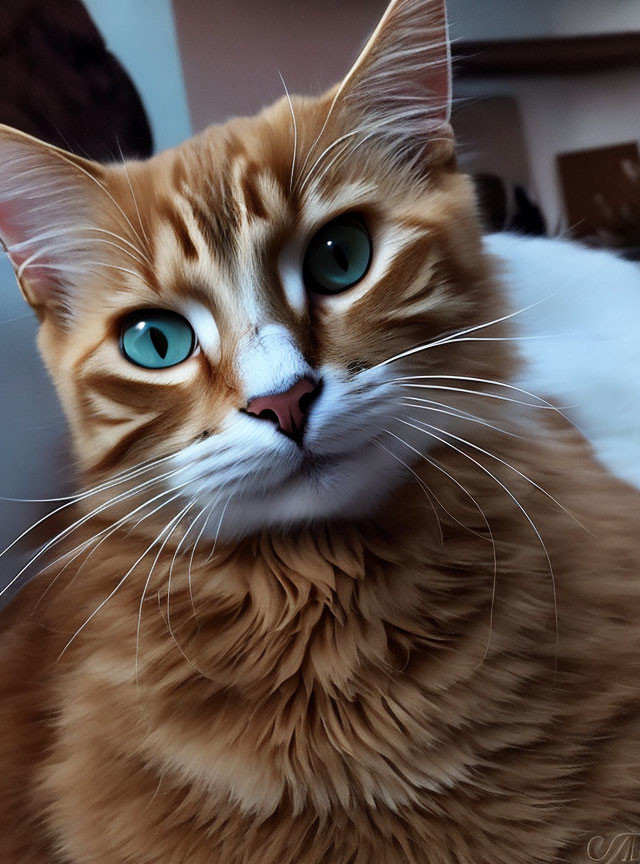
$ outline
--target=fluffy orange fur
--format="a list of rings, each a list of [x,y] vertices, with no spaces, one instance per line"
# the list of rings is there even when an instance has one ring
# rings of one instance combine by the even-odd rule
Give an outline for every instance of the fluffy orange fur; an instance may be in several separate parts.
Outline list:
[[[549,405],[508,401],[500,387],[470,383],[437,393],[446,409],[478,413],[471,446],[438,431],[438,417],[403,408],[407,435],[428,421],[433,447],[394,450],[392,434],[381,438],[380,458],[407,461],[403,481],[381,495],[370,513],[260,531],[178,551],[190,523],[178,520],[162,545],[153,544],[185,502],[149,514],[146,501],[163,486],[160,466],[135,476],[136,469],[216,434],[226,416],[247,404],[235,361],[247,328],[240,274],[260,272],[256,291],[274,319],[284,324],[311,363],[359,369],[507,314],[494,267],[484,254],[470,181],[457,173],[446,118],[439,115],[414,156],[391,140],[370,139],[345,159],[313,161],[359,123],[364,86],[406,17],[439,32],[443,11],[436,3],[397,0],[343,86],[318,99],[283,100],[255,118],[233,120],[147,162],[100,167],[3,128],[0,146],[58,181],[110,242],[100,247],[72,239],[71,260],[91,247],[95,265],[64,283],[39,266],[29,269],[14,236],[4,236],[25,294],[41,316],[40,346],[67,413],[84,487],[100,490],[76,501],[45,566],[3,613],[0,641],[0,846],[5,864],[211,864],[408,864],[585,862],[590,838],[640,829],[640,553],[637,492],[606,473],[579,434]],[[357,208],[377,230],[408,237],[374,286],[348,303],[320,299],[300,313],[287,302],[273,262],[322,198],[338,211]],[[117,349],[118,321],[133,308],[172,306],[179,295],[214,309],[221,344],[164,373],[129,368]],[[396,375],[446,375],[507,382],[515,364],[507,341],[458,341],[411,354],[394,366]],[[150,476],[148,488],[113,500]],[[491,326],[493,338],[509,334],[506,322]],[[143,521],[128,518],[138,505]]]

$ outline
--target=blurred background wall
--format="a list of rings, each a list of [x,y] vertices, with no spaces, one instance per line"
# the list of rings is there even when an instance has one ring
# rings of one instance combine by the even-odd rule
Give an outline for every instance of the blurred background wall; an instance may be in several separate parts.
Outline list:
[[[84,4],[105,40],[107,48],[118,58],[139,92],[149,119],[156,151],[175,146],[192,133],[181,62],[176,36],[171,0],[83,0]]]

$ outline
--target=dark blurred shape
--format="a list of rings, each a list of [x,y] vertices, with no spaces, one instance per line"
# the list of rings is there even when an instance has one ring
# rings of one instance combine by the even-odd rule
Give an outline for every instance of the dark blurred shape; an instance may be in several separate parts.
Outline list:
[[[541,236],[547,233],[546,223],[541,210],[530,198],[524,187],[518,184],[512,186],[499,176],[488,173],[480,173],[473,176],[484,229],[488,232],[510,231],[531,236]]]
[[[0,0],[0,121],[75,153],[101,161],[120,159],[120,149],[125,156],[144,157],[151,154],[153,147],[150,126],[138,92],[121,64],[106,48],[103,38],[80,0]]]
[[[519,104],[514,96],[501,94],[487,97],[454,99],[452,122],[458,144],[457,152],[460,168],[474,178],[484,228],[487,232],[510,231],[531,235],[546,235],[545,219],[539,207],[533,202],[530,190],[535,188],[529,162],[528,147]]]
[[[483,227],[488,233],[504,231],[507,221],[507,191],[504,181],[496,175],[481,172],[473,177],[482,219]]]
[[[514,209],[508,226],[508,230],[523,234],[534,236],[540,236],[545,235],[547,231],[545,219],[541,210],[530,198],[524,187],[517,185],[513,187],[514,205]]]
[[[467,41],[453,41],[452,48],[457,77],[492,77],[502,75],[557,75],[595,72],[640,66],[640,32],[629,31],[618,33],[587,34],[575,36],[551,36],[536,38],[504,39]]]

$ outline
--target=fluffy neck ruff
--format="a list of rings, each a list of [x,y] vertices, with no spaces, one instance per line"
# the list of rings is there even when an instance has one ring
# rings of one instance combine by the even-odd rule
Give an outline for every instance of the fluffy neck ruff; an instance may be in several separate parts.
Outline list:
[[[215,800],[232,800],[242,811],[267,816],[288,801],[293,811],[327,813],[333,808],[424,806],[425,796],[442,793],[469,777],[480,762],[491,758],[491,736],[479,732],[496,721],[505,700],[516,702],[520,690],[553,687],[553,609],[547,574],[540,568],[520,587],[502,576],[501,596],[520,606],[530,605],[535,614],[518,617],[494,613],[494,553],[483,517],[456,489],[442,505],[458,514],[454,520],[440,511],[440,528],[424,491],[415,486],[400,492],[375,523],[325,525],[286,536],[264,535],[218,551],[211,561],[205,552],[173,559],[174,548],[165,551],[145,583],[153,555],[134,581],[125,583],[64,651],[80,688],[72,703],[120,730],[123,739],[162,775],[171,772],[184,781],[209,790]],[[90,580],[75,583],[74,605],[52,613],[68,640],[115,585],[114,580],[141,552],[121,539],[94,565]],[[508,572],[517,570],[517,547],[502,543],[500,554]],[[520,656],[500,656],[506,643],[522,648]],[[522,739],[522,721],[514,710],[513,725],[518,742]],[[94,682],[83,701],[86,680]],[[506,729],[499,745],[512,734]]]

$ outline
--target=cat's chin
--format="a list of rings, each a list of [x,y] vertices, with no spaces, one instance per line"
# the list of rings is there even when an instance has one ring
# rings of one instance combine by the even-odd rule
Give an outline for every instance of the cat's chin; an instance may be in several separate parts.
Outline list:
[[[381,458],[384,454],[377,442],[373,441],[354,452],[319,457],[311,452],[302,455],[299,468],[280,483],[257,494],[242,493],[217,507],[218,518],[211,517],[206,533],[222,540],[239,538],[265,530],[284,530],[324,521],[363,518],[371,515],[382,506],[389,493],[406,479],[406,469],[395,460]]]

